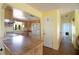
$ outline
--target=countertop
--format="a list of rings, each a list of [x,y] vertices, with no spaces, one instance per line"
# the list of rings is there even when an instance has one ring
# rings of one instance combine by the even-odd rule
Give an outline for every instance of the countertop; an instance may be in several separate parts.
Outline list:
[[[29,50],[34,48],[36,46],[41,43],[43,43],[43,41],[42,40],[31,37],[27,37],[26,35],[22,35],[16,34],[18,35],[14,34],[10,34],[11,36],[3,41],[4,45],[11,54],[22,54],[29,51]]]

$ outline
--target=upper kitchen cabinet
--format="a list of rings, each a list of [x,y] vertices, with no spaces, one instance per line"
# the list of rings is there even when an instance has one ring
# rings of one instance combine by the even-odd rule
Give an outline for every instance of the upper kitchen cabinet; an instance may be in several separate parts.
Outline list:
[[[9,19],[13,18],[13,10],[10,6],[6,6],[5,9],[5,19]]]

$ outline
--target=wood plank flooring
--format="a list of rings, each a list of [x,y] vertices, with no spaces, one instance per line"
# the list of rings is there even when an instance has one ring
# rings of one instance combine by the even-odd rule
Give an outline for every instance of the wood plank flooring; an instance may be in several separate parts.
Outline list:
[[[72,45],[71,40],[67,38],[66,38],[62,40],[60,47],[58,51],[55,50],[44,46],[43,50],[43,54],[46,55],[79,55],[79,49],[75,50]]]

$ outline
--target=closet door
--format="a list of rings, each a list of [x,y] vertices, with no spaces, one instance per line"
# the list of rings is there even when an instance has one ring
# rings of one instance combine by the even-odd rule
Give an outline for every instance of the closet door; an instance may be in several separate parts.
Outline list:
[[[52,36],[53,32],[52,21],[52,19],[50,18],[46,18],[44,22],[44,46],[51,48],[53,47],[53,42],[52,44],[53,40],[52,38],[53,34]]]

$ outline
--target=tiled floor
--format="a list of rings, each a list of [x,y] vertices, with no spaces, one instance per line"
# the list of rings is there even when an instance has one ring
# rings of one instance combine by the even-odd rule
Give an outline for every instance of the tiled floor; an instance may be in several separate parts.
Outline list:
[[[67,38],[66,38],[62,40],[60,47],[58,51],[55,50],[50,48],[44,47],[43,52],[44,55],[79,55],[79,50],[75,50],[72,45],[71,40]]]

